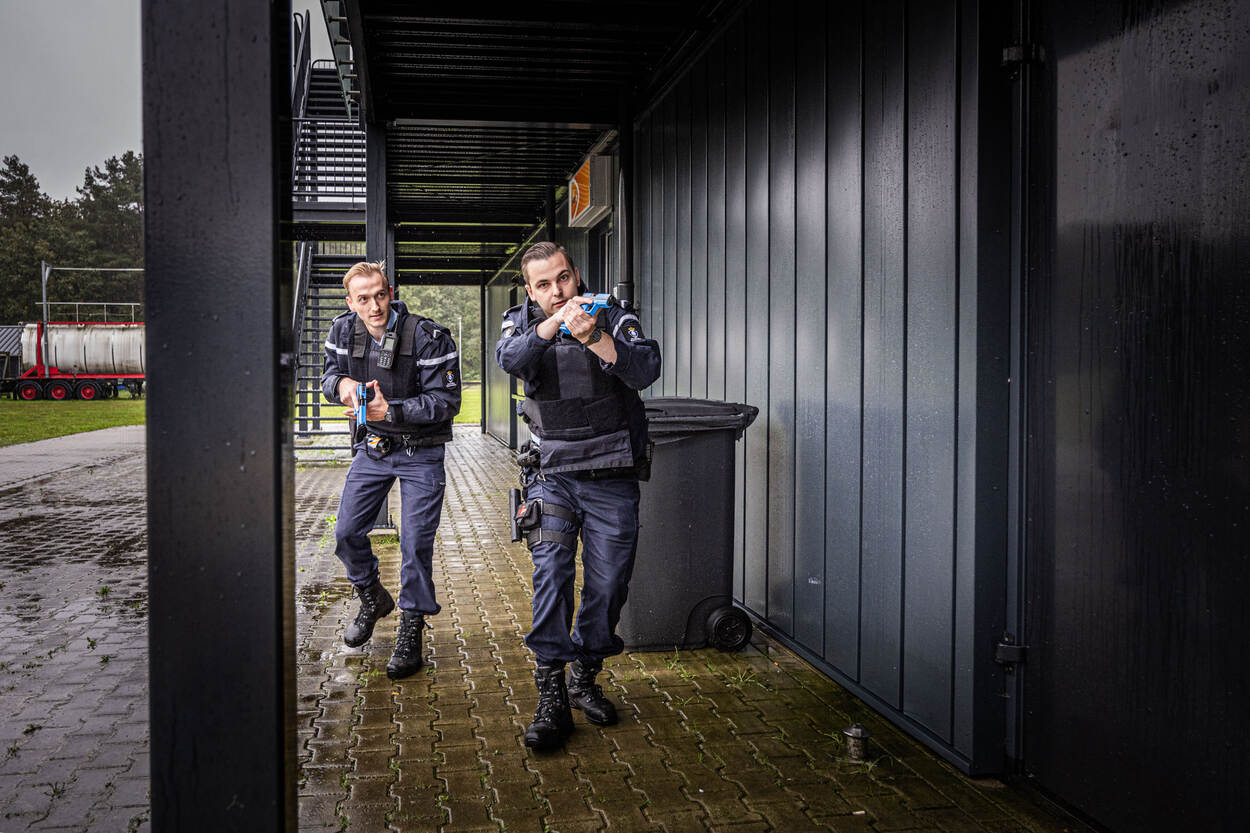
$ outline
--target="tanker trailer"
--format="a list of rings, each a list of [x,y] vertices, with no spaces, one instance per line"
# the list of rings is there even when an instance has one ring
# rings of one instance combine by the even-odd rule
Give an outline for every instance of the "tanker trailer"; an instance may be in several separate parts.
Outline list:
[[[135,397],[142,395],[145,377],[145,329],[142,322],[38,322],[23,326],[21,338],[21,373],[15,378],[4,378],[2,390],[11,390],[15,398],[29,401],[45,398],[55,400],[75,398],[86,400],[115,397],[123,386]]]

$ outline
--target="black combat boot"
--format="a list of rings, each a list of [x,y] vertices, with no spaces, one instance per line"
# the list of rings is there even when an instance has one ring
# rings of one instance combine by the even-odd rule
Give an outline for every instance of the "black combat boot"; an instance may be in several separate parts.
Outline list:
[[[526,729],[524,738],[526,746],[540,751],[553,749],[561,745],[574,728],[566,689],[564,668],[560,666],[540,666],[535,670],[535,681],[539,697],[533,721]]]
[[[601,726],[615,725],[618,721],[617,713],[613,703],[604,696],[601,686],[594,682],[596,675],[601,671],[601,663],[592,664],[575,661],[570,665],[567,686],[570,707],[582,710],[586,718],[590,723]]]
[[[344,630],[344,643],[350,647],[358,647],[368,641],[372,635],[376,621],[392,612],[395,606],[393,598],[381,583],[375,580],[370,586],[356,589],[360,602],[360,607],[354,620]]]
[[[391,679],[402,679],[416,673],[423,665],[421,630],[425,627],[423,614],[402,611],[400,623],[397,632],[395,648],[386,668],[387,676]]]

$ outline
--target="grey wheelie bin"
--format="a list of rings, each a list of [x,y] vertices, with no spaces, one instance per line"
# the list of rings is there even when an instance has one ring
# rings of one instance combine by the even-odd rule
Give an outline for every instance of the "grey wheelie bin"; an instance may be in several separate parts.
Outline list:
[[[637,556],[626,603],[617,629],[628,650],[666,650],[712,646],[725,651],[744,648],[751,634],[751,620],[732,600],[734,527],[735,443],[759,413],[755,406],[716,401],[673,397],[645,399],[649,434],[653,445],[650,480],[641,484],[640,523]]]

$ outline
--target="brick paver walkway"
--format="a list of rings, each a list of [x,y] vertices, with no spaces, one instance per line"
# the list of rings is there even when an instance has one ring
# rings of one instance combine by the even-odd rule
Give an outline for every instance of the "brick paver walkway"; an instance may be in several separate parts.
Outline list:
[[[347,649],[340,636],[355,606],[333,553],[332,520],[345,469],[307,467],[297,475],[300,831],[409,831],[534,833],[728,831],[743,833],[819,831],[1062,831],[1063,822],[1000,781],[967,779],[901,734],[789,651],[763,636],[738,655],[710,650],[627,654],[609,662],[605,690],[620,705],[621,725],[599,730],[575,712],[577,729],[563,751],[541,754],[525,749],[521,736],[535,705],[531,658],[521,639],[529,624],[529,557],[523,546],[508,541],[505,495],[516,474],[508,452],[473,429],[459,429],[448,449],[446,503],[435,551],[435,579],[444,608],[425,635],[430,667],[414,678],[392,683],[383,671],[393,645],[397,616],[386,617],[362,649]],[[840,731],[857,719],[874,732],[867,764],[846,761]],[[393,536],[376,539],[386,585],[397,587],[398,553]]]
[[[520,741],[535,704],[531,659],[521,640],[529,622],[529,557],[523,546],[509,543],[503,508],[515,471],[508,452],[472,428],[460,428],[448,450],[448,494],[436,548],[435,577],[444,609],[427,633],[428,672],[395,684],[384,675],[398,617],[384,619],[370,644],[353,651],[340,640],[354,603],[333,551],[332,527],[344,466],[302,466],[297,475],[297,585],[299,810],[301,831],[425,831],[452,832],[701,831],[1061,831],[1065,822],[998,780],[968,780],[896,731],[794,655],[763,636],[739,654],[698,651],[626,655],[609,662],[605,688],[621,708],[621,725],[599,730],[576,714],[577,730],[563,751],[536,755]],[[0,830],[149,832],[144,458],[137,443],[124,456],[0,490],[0,633]],[[868,764],[845,761],[839,732],[855,719],[874,733]],[[378,537],[385,581],[394,589],[399,565],[395,538]]]
[[[0,831],[43,830],[131,832],[149,830],[146,542],[145,464],[140,435],[119,458],[0,490],[0,587],[4,598],[0,624]]]

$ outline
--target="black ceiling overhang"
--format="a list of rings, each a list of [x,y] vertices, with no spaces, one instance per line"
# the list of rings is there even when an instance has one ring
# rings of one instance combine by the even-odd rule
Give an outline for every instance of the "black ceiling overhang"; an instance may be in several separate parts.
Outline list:
[[[628,121],[629,113],[645,105],[695,54],[713,30],[735,14],[742,0],[705,0],[675,3],[670,0],[541,0],[525,3],[479,2],[401,2],[397,0],[346,0],[345,7],[364,119],[386,127],[387,212],[392,223],[422,222],[425,235],[444,225],[463,239],[472,223],[505,223],[514,226],[513,250],[541,217],[554,188],[564,183],[588,152]],[[471,274],[488,278],[512,251],[486,245],[459,264],[453,251],[444,270],[416,269],[430,264],[424,255],[396,253],[397,265],[408,281],[431,282],[439,274],[467,283]]]

